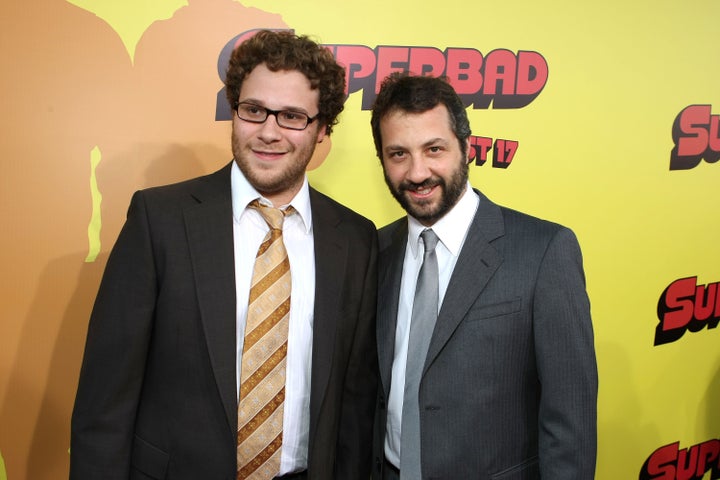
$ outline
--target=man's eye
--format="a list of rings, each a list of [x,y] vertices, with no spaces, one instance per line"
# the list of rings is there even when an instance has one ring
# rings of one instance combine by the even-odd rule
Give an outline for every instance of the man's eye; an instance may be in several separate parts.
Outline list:
[[[282,112],[282,115],[286,120],[293,121],[299,120],[305,117],[303,114],[290,111],[284,111],[286,112]]]
[[[245,116],[251,118],[255,117],[260,119],[265,114],[265,110],[261,107],[256,105],[248,104],[240,104],[237,111],[241,112]]]

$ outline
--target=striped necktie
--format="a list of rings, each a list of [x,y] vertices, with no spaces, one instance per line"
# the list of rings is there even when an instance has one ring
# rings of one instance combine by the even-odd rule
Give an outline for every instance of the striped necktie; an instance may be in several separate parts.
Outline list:
[[[291,287],[290,265],[282,236],[282,225],[285,216],[295,212],[291,206],[285,211],[260,204],[258,200],[254,200],[248,207],[258,210],[270,228],[257,253],[251,284],[241,364],[241,380],[238,418],[237,479],[271,479],[279,474],[282,440],[283,406],[285,394],[285,378]]]

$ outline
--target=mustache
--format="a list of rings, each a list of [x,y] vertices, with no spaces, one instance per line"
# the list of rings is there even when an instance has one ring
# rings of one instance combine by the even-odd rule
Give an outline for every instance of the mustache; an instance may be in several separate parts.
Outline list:
[[[431,188],[438,185],[442,186],[446,185],[443,179],[439,177],[432,177],[427,179],[420,183],[411,182],[406,180],[401,182],[398,186],[398,191],[416,191],[422,189]]]

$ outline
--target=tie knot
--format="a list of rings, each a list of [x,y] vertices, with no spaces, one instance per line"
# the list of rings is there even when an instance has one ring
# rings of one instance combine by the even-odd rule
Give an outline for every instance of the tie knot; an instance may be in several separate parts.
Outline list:
[[[294,208],[290,206],[284,211],[280,209],[263,205],[256,199],[251,202],[247,207],[257,210],[261,215],[271,230],[282,230],[282,227],[285,216],[294,212]]]
[[[422,231],[420,235],[423,241],[425,254],[427,254],[434,251],[439,240],[438,236],[435,233],[432,229],[426,229]]]

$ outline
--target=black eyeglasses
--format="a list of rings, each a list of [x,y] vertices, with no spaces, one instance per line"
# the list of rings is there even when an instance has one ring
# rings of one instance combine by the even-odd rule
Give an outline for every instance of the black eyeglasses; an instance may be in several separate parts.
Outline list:
[[[269,115],[275,116],[278,125],[283,128],[294,130],[303,130],[319,116],[311,117],[304,113],[291,110],[273,110],[252,103],[242,102],[236,106],[235,110],[238,117],[242,120],[253,123],[264,123],[267,119]]]

